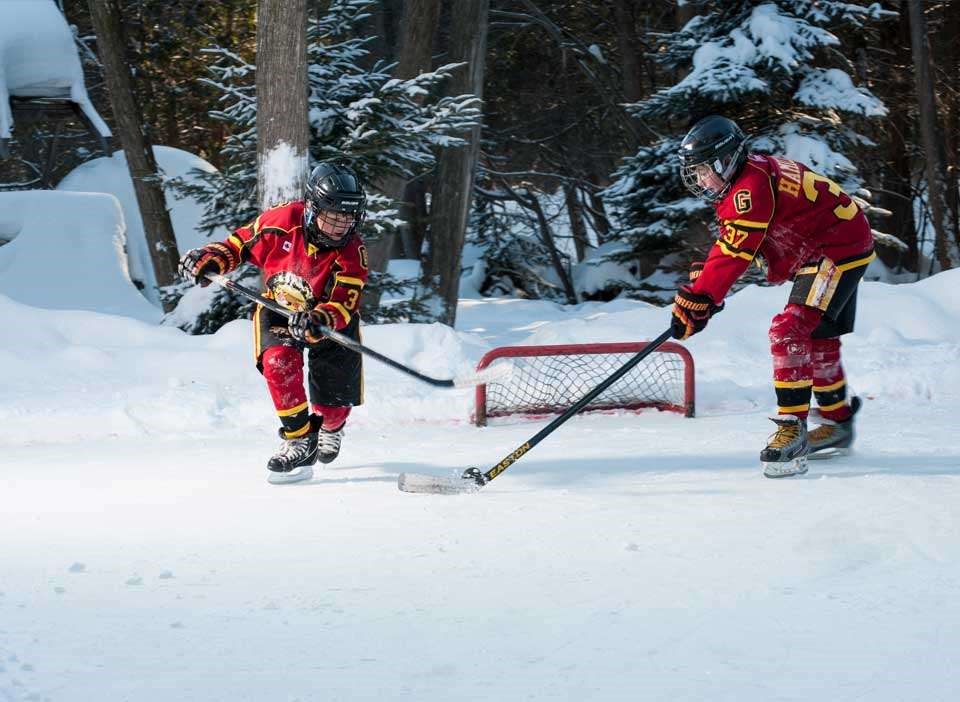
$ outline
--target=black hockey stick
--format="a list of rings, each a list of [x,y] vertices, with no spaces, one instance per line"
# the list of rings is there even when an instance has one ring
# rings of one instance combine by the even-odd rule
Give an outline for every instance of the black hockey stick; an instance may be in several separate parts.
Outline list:
[[[671,329],[668,328],[616,371],[540,431],[505,457],[493,467],[482,473],[475,467],[468,468],[460,477],[447,477],[408,473],[400,473],[398,480],[398,486],[401,491],[420,493],[453,494],[475,492],[498,476],[535,446],[621,378],[645,358],[671,337]]]
[[[419,372],[372,349],[349,337],[323,325],[315,325],[312,331],[356,352],[369,356],[395,369],[430,385],[443,388],[468,387],[482,384],[507,377],[511,371],[509,364],[502,364],[497,367],[491,367],[480,372],[456,377],[452,379],[438,379]],[[205,274],[207,279],[225,288],[241,295],[286,318],[291,318],[294,312],[284,307],[275,301],[265,297],[239,284],[224,276],[216,274]]]

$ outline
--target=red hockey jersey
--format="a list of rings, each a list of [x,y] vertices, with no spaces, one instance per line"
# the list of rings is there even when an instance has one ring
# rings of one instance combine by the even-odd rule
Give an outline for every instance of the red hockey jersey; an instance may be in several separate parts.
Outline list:
[[[854,201],[833,181],[816,173],[804,164],[784,158],[752,154],[743,169],[726,194],[715,206],[721,234],[710,250],[701,275],[691,286],[694,292],[708,294],[719,305],[732,285],[755,259],[764,267],[769,281],[777,284],[791,279],[804,264],[827,257],[836,262],[872,257],[873,239],[869,222]]]
[[[342,248],[318,248],[306,241],[303,229],[303,201],[296,201],[283,204],[265,211],[251,223],[236,230],[225,243],[243,261],[252,263],[263,271],[267,295],[290,310],[317,309],[325,318],[325,325],[337,330],[345,329],[358,309],[362,290],[368,276],[367,253],[359,233],[355,232]]]

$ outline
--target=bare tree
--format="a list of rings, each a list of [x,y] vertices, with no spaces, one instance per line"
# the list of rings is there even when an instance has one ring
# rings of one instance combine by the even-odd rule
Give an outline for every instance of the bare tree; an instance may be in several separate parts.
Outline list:
[[[576,304],[578,300],[572,281],[558,251],[552,229],[548,222],[536,192],[532,192],[526,188],[513,188],[506,179],[501,179],[501,185],[513,200],[534,214],[541,240],[551,259],[551,263],[564,291],[568,304]]]
[[[960,47],[956,40],[960,31],[960,2],[953,0],[943,5],[944,17],[944,26],[939,35],[940,54],[943,58],[944,111],[947,183],[947,204],[955,227],[954,236],[960,245],[960,148],[957,141],[960,136]]]
[[[400,24],[398,62],[393,76],[402,79],[412,78],[432,69],[432,52],[442,4],[441,0],[405,0]],[[378,185],[381,192],[392,200],[400,203],[400,217],[404,222],[400,231],[400,242],[391,236],[370,240],[368,244],[371,270],[383,273],[391,256],[400,254],[417,259],[422,236],[413,235],[412,230],[420,228],[418,213],[423,197],[423,186],[417,181],[409,182],[401,176],[390,176]],[[377,308],[376,292],[370,287],[364,304]]]
[[[126,39],[118,0],[88,0],[89,6],[112,108],[117,125],[117,133],[123,149],[134,188],[158,290],[156,296],[167,312],[171,304],[163,300],[160,290],[176,281],[178,257],[177,245],[151,144],[144,132],[140,109],[135,95],[133,81],[125,53]]]
[[[886,119],[876,127],[880,133],[877,140],[884,150],[885,167],[880,170],[882,187],[877,189],[877,204],[892,213],[885,225],[885,229],[905,243],[908,248],[907,253],[892,247],[878,247],[878,256],[890,267],[903,266],[912,271],[918,271],[918,242],[914,203],[916,196],[914,180],[913,147],[910,136],[913,128],[915,96],[913,87],[914,81],[910,68],[912,60],[909,18],[905,1],[897,5],[898,15],[897,21],[885,22],[880,25],[877,45],[883,49],[864,59],[877,69],[877,83],[885,87],[883,99],[890,109]]]
[[[306,34],[307,19],[306,0],[259,0],[257,26],[257,55],[256,59],[258,198],[261,209],[266,209],[281,202],[302,197],[308,162],[309,131],[308,122]]]
[[[960,250],[955,235],[957,227],[947,200],[948,183],[941,127],[938,123],[928,34],[923,0],[908,0],[917,97],[919,108],[919,120],[925,156],[926,177],[928,188],[928,200],[932,213],[933,226],[937,237],[937,256],[942,269],[960,267]]]
[[[578,195],[577,187],[570,183],[564,183],[563,188],[565,201],[574,244],[577,262],[583,261],[589,247],[589,241],[583,215],[583,208]]]
[[[453,327],[455,322],[461,267],[461,259],[479,149],[481,126],[476,126],[465,137],[467,144],[464,148],[444,150],[439,159],[431,211],[431,239],[424,266],[424,276],[429,287],[436,292],[443,306],[439,320]],[[466,62],[466,66],[458,70],[449,87],[449,94],[472,94],[482,99],[487,44],[489,0],[458,0],[452,22],[449,57],[451,61]]]

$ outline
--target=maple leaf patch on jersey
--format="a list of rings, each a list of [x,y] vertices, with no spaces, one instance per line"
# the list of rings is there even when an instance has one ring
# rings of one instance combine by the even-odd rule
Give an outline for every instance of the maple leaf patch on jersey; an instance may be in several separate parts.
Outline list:
[[[312,308],[315,302],[311,287],[304,279],[297,275],[288,271],[282,271],[271,276],[266,285],[275,300],[285,308],[295,311],[300,311]]]

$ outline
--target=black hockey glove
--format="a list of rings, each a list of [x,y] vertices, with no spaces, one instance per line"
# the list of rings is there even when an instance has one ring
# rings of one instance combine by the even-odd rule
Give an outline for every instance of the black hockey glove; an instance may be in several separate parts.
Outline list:
[[[289,332],[292,338],[304,344],[315,344],[322,340],[324,336],[317,330],[325,321],[321,313],[315,310],[296,312],[290,317],[288,323]]]
[[[178,270],[180,275],[183,279],[205,287],[211,283],[204,275],[211,273],[224,274],[232,270],[237,266],[234,254],[224,243],[213,243],[187,251],[180,260]]]
[[[703,330],[706,326],[711,316],[723,309],[724,304],[716,305],[708,294],[699,294],[692,292],[688,286],[681,286],[676,295],[672,312],[671,331],[674,338],[683,340]]]

